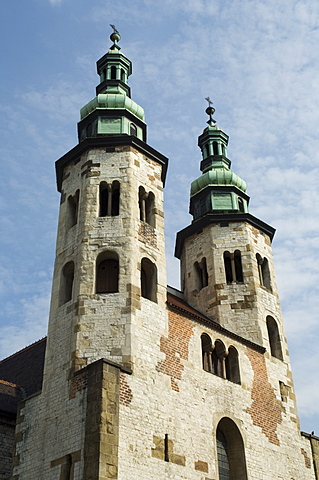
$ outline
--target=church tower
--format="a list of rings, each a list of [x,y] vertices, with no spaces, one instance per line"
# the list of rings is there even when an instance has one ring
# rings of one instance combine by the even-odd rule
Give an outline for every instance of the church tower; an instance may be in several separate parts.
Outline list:
[[[42,372],[38,372],[36,385],[28,393],[14,376],[1,377],[5,369],[25,368],[27,381],[34,375],[29,368],[32,352],[40,353],[38,343],[0,363],[0,398],[4,387],[8,396],[18,392],[21,400],[17,413],[12,480],[167,480],[318,480],[319,438],[300,432],[290,364],[275,279],[271,248],[274,229],[249,213],[245,182],[231,171],[227,152],[228,136],[216,125],[210,100],[208,125],[198,138],[202,154],[201,176],[191,184],[190,210],[193,222],[177,234],[176,255],[181,261],[182,291],[167,287],[164,242],[163,190],[168,160],[146,143],[146,128],[143,109],[132,100],[127,80],[132,71],[131,62],[119,51],[120,34],[113,28],[111,49],[96,63],[100,79],[95,98],[82,108],[78,129],[78,144],[56,162],[57,184],[61,197],[50,315],[42,387]]]
[[[213,116],[215,110],[210,104],[206,111],[209,116],[208,125],[197,140],[202,153],[201,169],[202,175],[191,183],[190,202],[190,212],[193,216],[193,223],[177,234],[176,256],[181,259],[181,282],[187,302],[225,327],[261,345],[268,346],[271,337],[271,349],[276,352],[275,356],[282,359],[287,350],[275,277],[271,245],[275,230],[248,212],[249,198],[246,192],[246,183],[230,169],[231,163],[227,156],[228,135],[217,126]]]
[[[61,362],[68,378],[75,372],[98,358],[107,358],[130,368],[134,365],[140,313],[144,298],[149,299],[146,303],[155,315],[164,309],[166,297],[166,272],[164,242],[163,190],[168,159],[146,144],[146,127],[143,108],[132,100],[127,80],[132,71],[131,62],[120,52],[118,31],[114,31],[110,38],[113,44],[107,54],[97,61],[97,66],[100,82],[96,89],[96,97],[81,109],[81,119],[78,125],[79,144],[56,162],[57,183],[61,199],[46,360],[44,375],[44,388],[60,374]]]

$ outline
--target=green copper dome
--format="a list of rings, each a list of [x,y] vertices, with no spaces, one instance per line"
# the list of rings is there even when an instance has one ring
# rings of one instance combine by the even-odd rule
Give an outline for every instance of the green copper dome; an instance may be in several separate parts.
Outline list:
[[[208,171],[192,182],[190,195],[193,196],[207,187],[216,185],[221,186],[227,186],[231,185],[236,187],[245,192],[246,190],[246,182],[233,172],[230,169],[222,168],[219,169],[215,168]]]
[[[80,112],[81,120],[83,119],[92,112],[97,109],[125,109],[129,111],[143,121],[144,121],[144,109],[131,99],[131,98],[124,94],[118,93],[101,93],[94,98],[83,107],[82,107]]]

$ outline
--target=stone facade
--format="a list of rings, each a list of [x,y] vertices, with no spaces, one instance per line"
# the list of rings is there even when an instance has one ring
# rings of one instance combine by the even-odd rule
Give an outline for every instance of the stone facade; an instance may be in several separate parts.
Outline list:
[[[189,304],[211,317],[216,319],[220,324],[251,340],[263,345],[268,338],[265,319],[269,315],[274,316],[280,325],[282,340],[284,336],[281,312],[277,290],[270,237],[247,222],[221,222],[206,227],[198,233],[192,235],[185,241],[181,261],[181,280],[184,287],[185,297]],[[235,252],[240,251],[243,275],[243,281],[228,284],[225,279],[224,252]],[[194,263],[206,257],[208,276],[208,286],[199,290],[196,285],[196,275]],[[258,265],[256,255],[268,259],[271,283],[271,288],[267,288],[261,285],[259,277]]]
[[[209,198],[209,192],[195,191],[198,218],[178,239],[183,292],[167,288],[164,235],[163,190],[168,160],[146,144],[146,128],[141,116],[136,121],[143,131],[143,139],[124,133],[137,131],[131,123],[137,111],[127,97],[126,76],[130,70],[116,44],[120,36],[114,32],[111,37],[114,43],[108,54],[99,61],[102,82],[98,88],[102,96],[88,104],[80,124],[80,144],[57,162],[58,187],[61,192],[61,199],[49,326],[42,386],[21,401],[17,413],[12,478],[7,464],[4,479],[21,480],[133,480],[185,479],[190,480],[301,480],[318,480],[318,437],[300,433],[288,351],[277,291],[271,248],[272,229],[247,213],[248,197],[243,191],[238,198],[240,179],[229,173],[229,160],[223,158],[225,150],[218,149],[218,168],[226,171],[227,187],[235,201],[231,209],[242,208],[240,198],[245,200],[244,210],[239,215],[227,212],[207,215],[201,211],[201,197]],[[92,121],[109,116],[110,121],[125,125],[125,132],[92,138]],[[206,151],[205,164],[214,167],[214,143]],[[209,134],[218,139],[220,134],[211,119]],[[220,185],[207,185],[215,196],[220,194]],[[117,98],[121,100],[121,109],[116,110]],[[206,209],[216,204],[206,201]],[[206,175],[207,184],[213,176]]]

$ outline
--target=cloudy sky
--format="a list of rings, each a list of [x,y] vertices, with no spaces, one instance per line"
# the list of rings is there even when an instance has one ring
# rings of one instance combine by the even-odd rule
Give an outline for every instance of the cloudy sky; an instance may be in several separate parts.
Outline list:
[[[175,233],[189,224],[191,220],[188,209],[190,182],[199,176],[200,151],[197,146],[197,137],[206,126],[205,97],[209,95],[214,103],[218,125],[230,136],[228,154],[234,171],[247,181],[251,213],[278,229],[273,244],[277,276],[293,368],[302,430],[319,432],[318,332],[319,290],[319,263],[317,259],[319,238],[319,67],[318,58],[319,36],[319,3],[312,0],[222,0],[124,0],[117,2],[106,0],[17,0],[0,2],[0,36],[2,45],[0,95],[1,140],[0,145],[1,176],[0,201],[1,216],[0,281],[1,308],[0,327],[0,359],[46,335],[59,199],[55,183],[54,162],[77,143],[76,124],[79,119],[79,109],[95,95],[95,87],[99,81],[95,71],[95,62],[110,46],[110,23],[115,24],[122,36],[121,49],[133,62],[133,73],[130,83],[134,100],[145,108],[148,127],[148,143],[170,158],[165,200],[168,271],[168,283],[179,288],[178,261],[173,257]]]

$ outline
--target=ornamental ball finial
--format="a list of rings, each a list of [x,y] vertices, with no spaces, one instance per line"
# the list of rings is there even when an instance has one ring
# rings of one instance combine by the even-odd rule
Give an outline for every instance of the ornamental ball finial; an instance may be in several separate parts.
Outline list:
[[[208,124],[213,123],[215,124],[216,122],[212,117],[215,111],[216,110],[212,107],[213,103],[210,98],[211,97],[206,97],[205,99],[208,103],[209,106],[207,107],[205,111],[210,118],[209,119],[207,122]]]
[[[115,44],[121,39],[121,37],[118,31],[114,25],[110,24],[110,25],[113,30],[112,34],[110,36],[111,41]]]

